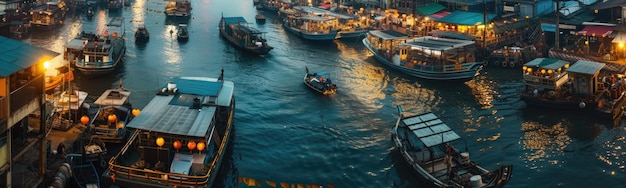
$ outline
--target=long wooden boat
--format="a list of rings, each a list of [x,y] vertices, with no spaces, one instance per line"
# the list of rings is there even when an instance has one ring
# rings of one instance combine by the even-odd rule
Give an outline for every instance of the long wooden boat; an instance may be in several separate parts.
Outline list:
[[[86,161],[84,155],[77,153],[71,153],[66,155],[66,161],[71,167],[72,179],[74,183],[75,187],[82,188],[100,188],[100,177],[93,163]]]
[[[473,79],[483,67],[483,62],[475,62],[475,48],[474,41],[439,38],[428,36],[413,38],[409,39],[407,35],[390,30],[374,30],[369,32],[366,38],[361,41],[379,62],[391,68],[419,78],[435,80],[462,80],[464,81]]]
[[[122,143],[126,135],[126,126],[130,123],[133,118],[132,111],[132,106],[129,101],[129,97],[131,92],[122,87],[120,83],[120,87],[105,90],[96,100],[93,104],[98,105],[98,111],[89,125],[93,132],[93,138],[106,143]]]
[[[175,78],[164,87],[145,107],[142,111],[128,126],[132,133],[121,151],[109,160],[109,165],[103,174],[103,180],[108,184],[124,187],[199,187],[211,187],[217,177],[221,164],[225,157],[228,143],[231,138],[233,126],[232,121],[235,107],[234,82],[223,80],[223,72],[218,78],[196,77],[187,77]]]
[[[60,1],[61,2],[47,2],[46,4],[39,6],[35,8],[30,11],[31,19],[30,24],[34,30],[51,30],[62,24],[67,8],[64,2]]]
[[[302,14],[307,14],[312,16],[323,17],[331,19],[337,19],[338,21],[334,27],[337,31],[336,39],[342,39],[361,38],[365,37],[370,29],[367,25],[366,19],[361,19],[357,16],[337,13],[332,11],[320,8],[307,6],[294,6],[293,9],[300,12]]]
[[[252,27],[248,26],[246,20],[242,17],[222,17],[220,23],[219,29],[220,31],[220,35],[227,39],[233,45],[248,52],[251,52],[260,55],[264,55],[269,53],[273,48],[267,44],[267,41],[265,36],[265,32],[258,31],[258,30]]]
[[[303,80],[305,84],[306,85],[311,89],[321,94],[326,95],[332,94],[336,93],[337,88],[336,84],[332,83],[331,79],[330,78],[330,74],[327,72],[321,72],[309,73],[308,67],[305,67],[306,71],[306,73]]]
[[[570,67],[570,63],[562,60],[550,58],[538,58],[526,63],[522,68],[525,88],[520,98],[527,104],[533,106],[545,107],[559,109],[576,109],[591,110],[609,116],[611,120],[618,122],[621,118],[626,101],[624,94],[626,90],[626,81],[617,82],[623,79],[611,74],[601,73],[601,70],[605,67],[604,63],[580,60],[574,63]]]
[[[468,151],[461,152],[453,147],[461,137],[456,133],[445,123],[434,114],[429,112],[415,115],[405,115],[400,106],[398,106],[399,116],[395,125],[392,129],[392,139],[400,153],[409,165],[416,171],[420,178],[432,185],[439,187],[502,187],[509,181],[512,176],[512,165],[503,165],[498,169],[492,170],[488,170],[482,167],[476,162],[470,160]]]
[[[312,16],[288,16],[283,25],[286,30],[296,35],[305,39],[317,41],[331,41],[336,39],[337,34],[337,30],[333,29],[337,22],[337,20],[328,18]]]
[[[117,68],[119,64],[123,61],[123,57],[126,51],[124,30],[124,22],[123,18],[114,18],[106,25],[104,32],[92,39],[88,39],[83,49],[83,57],[77,60],[75,64],[76,68],[82,73],[87,76],[96,76],[110,73]]]
[[[192,6],[190,1],[186,0],[169,0],[169,1],[165,8],[164,12],[167,17],[190,18],[191,14]]]

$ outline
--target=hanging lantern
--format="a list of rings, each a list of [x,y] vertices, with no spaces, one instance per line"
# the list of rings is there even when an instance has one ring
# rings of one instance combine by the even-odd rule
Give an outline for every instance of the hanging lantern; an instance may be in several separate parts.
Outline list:
[[[80,119],[80,120],[83,125],[87,125],[89,122],[89,117],[85,115],[83,115]]]
[[[137,116],[140,114],[140,110],[138,109],[133,109],[132,111],[132,115],[136,117]]]
[[[526,71],[528,67],[527,66],[523,66],[522,69],[524,71]]]
[[[528,73],[532,73],[533,69],[529,67],[530,68],[527,68]]]
[[[541,71],[542,74],[545,74],[546,72],[545,68],[544,70],[543,68]]]
[[[552,74],[553,72],[553,70],[548,70],[548,74]]]
[[[112,114],[108,116],[108,121],[112,123],[116,122],[117,120],[117,116],[114,114]]]
[[[569,68],[569,63],[567,64],[565,64],[564,67],[565,69]]]
[[[190,150],[194,150],[196,147],[196,143],[193,141],[189,141],[187,145],[188,149]]]
[[[182,145],[181,141],[178,140],[173,143],[173,147],[177,150],[181,148],[182,146]]]
[[[163,137],[158,137],[156,140],[156,144],[160,147],[164,145],[165,143],[165,141]]]
[[[200,151],[204,150],[206,146],[207,145],[203,142],[198,142],[197,146],[197,150]]]

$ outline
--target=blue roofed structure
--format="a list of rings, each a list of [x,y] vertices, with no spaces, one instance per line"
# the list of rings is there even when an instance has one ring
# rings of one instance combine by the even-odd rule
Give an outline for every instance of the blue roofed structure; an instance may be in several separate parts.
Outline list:
[[[247,21],[242,17],[224,17],[224,20],[227,25],[232,24],[239,24],[237,23],[242,24],[247,23]]]
[[[6,37],[0,36],[0,77],[7,77],[12,74],[24,69],[31,67],[38,63],[42,63],[44,61],[49,60],[59,55],[59,53],[39,47],[35,46],[15,40]]]

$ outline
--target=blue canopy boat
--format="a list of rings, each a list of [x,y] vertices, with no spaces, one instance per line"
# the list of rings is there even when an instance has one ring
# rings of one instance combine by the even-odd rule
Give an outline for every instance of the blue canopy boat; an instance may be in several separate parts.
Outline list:
[[[330,78],[330,74],[327,72],[323,72],[309,73],[308,67],[304,67],[306,68],[306,73],[304,77],[304,82],[307,86],[315,91],[324,95],[327,95],[336,93],[337,88],[336,84],[332,83],[331,79]]]
[[[264,55],[270,52],[274,48],[267,44],[267,41],[265,36],[265,32],[262,32],[254,28],[249,26],[245,19],[242,17],[222,17],[219,25],[220,35],[228,40],[232,44],[238,48],[260,55]]]
[[[296,35],[305,39],[317,41],[331,41],[337,38],[337,32],[336,28],[337,20],[335,19],[313,16],[288,16],[285,20],[283,25],[286,29],[288,31]]]

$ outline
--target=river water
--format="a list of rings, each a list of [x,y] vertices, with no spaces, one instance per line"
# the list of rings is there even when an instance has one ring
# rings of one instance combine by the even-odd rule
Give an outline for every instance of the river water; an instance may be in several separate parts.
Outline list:
[[[193,1],[193,18],[189,20],[190,40],[180,44],[170,30],[176,31],[175,23],[166,20],[162,11],[166,1],[154,0],[137,0],[117,13],[97,9],[94,20],[87,20],[84,15],[67,18],[62,27],[51,33],[35,33],[22,41],[62,53],[64,44],[82,31],[96,32],[101,30],[110,17],[124,17],[126,24],[127,50],[124,64],[114,73],[100,78],[88,78],[76,73],[75,86],[90,93],[89,99],[93,100],[106,89],[117,86],[122,79],[124,87],[132,91],[131,101],[135,107],[143,108],[157,91],[172,77],[185,76],[203,76],[218,77],[221,68],[225,73],[225,79],[235,81],[237,103],[235,121],[236,129],[228,155],[222,166],[217,187],[248,187],[238,181],[238,176],[260,180],[265,187],[269,187],[266,181],[279,183],[332,185],[336,187],[418,187],[422,185],[416,174],[401,157],[391,141],[390,131],[398,116],[396,106],[401,105],[406,113],[432,111],[466,140],[471,159],[492,170],[503,164],[514,164],[513,177],[507,187],[620,187],[626,183],[624,164],[626,144],[624,124],[615,126],[583,113],[526,107],[519,97],[522,86],[520,71],[486,66],[474,80],[463,83],[419,80],[386,68],[375,60],[359,40],[342,40],[325,43],[313,43],[294,36],[284,30],[274,12],[262,12],[268,19],[266,24],[256,25],[254,19],[256,11],[251,0],[235,0],[225,1],[209,0]],[[276,48],[263,57],[242,53],[219,37],[218,23],[221,16],[242,16],[258,29],[267,33],[268,43]],[[331,96],[321,96],[308,89],[301,81],[307,66],[312,71],[328,71],[339,88],[338,93]],[[144,24],[151,33],[151,40],[145,45],[135,45],[133,35],[138,24]],[[62,54],[52,61],[54,66],[61,66]]]

